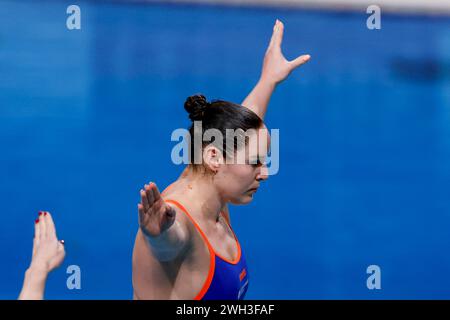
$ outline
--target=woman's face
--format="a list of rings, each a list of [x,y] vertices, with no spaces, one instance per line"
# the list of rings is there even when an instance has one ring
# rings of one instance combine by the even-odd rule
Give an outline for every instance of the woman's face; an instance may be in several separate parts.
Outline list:
[[[251,202],[254,194],[259,187],[261,181],[267,180],[267,168],[264,164],[265,159],[270,146],[270,134],[265,126],[250,135],[246,146],[236,151],[236,157],[233,164],[222,164],[219,169],[215,177],[215,182],[221,195],[225,200],[234,204],[245,204]],[[236,159],[244,160],[243,162]]]

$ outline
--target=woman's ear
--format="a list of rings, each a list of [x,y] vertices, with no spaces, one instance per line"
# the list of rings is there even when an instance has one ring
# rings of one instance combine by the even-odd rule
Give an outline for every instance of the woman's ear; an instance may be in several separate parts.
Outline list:
[[[223,156],[220,150],[216,147],[212,145],[208,145],[204,150],[203,152],[203,156],[204,166],[210,170],[215,173],[219,170],[220,167],[223,162]]]

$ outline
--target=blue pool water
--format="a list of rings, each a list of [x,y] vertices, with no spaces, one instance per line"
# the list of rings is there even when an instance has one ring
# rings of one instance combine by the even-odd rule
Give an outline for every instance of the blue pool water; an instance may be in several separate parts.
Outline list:
[[[258,79],[263,54],[276,17],[285,22],[284,52],[289,59],[308,52],[313,59],[279,87],[272,98],[267,117],[267,126],[280,129],[280,171],[266,182],[249,205],[230,207],[232,223],[247,257],[251,279],[247,299],[387,299],[450,298],[450,194],[450,19],[382,14],[382,30],[367,30],[365,13],[340,13],[316,11],[169,5],[142,5],[105,2],[81,2],[82,29],[70,31],[66,28],[66,1],[1,1],[0,8],[0,202],[3,208],[0,230],[0,299],[16,299],[31,252],[34,220],[38,210],[52,211],[60,237],[66,240],[67,257],[62,267],[50,276],[46,297],[50,299],[132,299],[131,254],[138,225],[136,207],[142,185],[151,180],[163,189],[184,169],[171,163],[171,131],[190,125],[182,104],[187,96],[200,91],[208,97],[241,102]],[[81,291],[66,289],[66,267],[78,264],[82,273]],[[381,268],[381,290],[366,289],[366,268],[373,263]]]

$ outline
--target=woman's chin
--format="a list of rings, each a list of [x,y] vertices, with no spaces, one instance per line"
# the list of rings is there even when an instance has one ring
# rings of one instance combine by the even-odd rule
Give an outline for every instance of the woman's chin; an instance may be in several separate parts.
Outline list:
[[[253,193],[249,193],[251,194],[245,194],[240,197],[240,198],[230,201],[232,204],[239,205],[247,204],[253,201]]]

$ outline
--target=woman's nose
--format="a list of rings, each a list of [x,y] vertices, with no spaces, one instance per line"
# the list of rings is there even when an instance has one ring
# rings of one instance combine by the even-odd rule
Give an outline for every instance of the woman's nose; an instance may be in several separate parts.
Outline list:
[[[258,174],[256,179],[259,181],[263,181],[268,179],[268,170],[267,166],[263,166],[260,168],[260,172]]]

